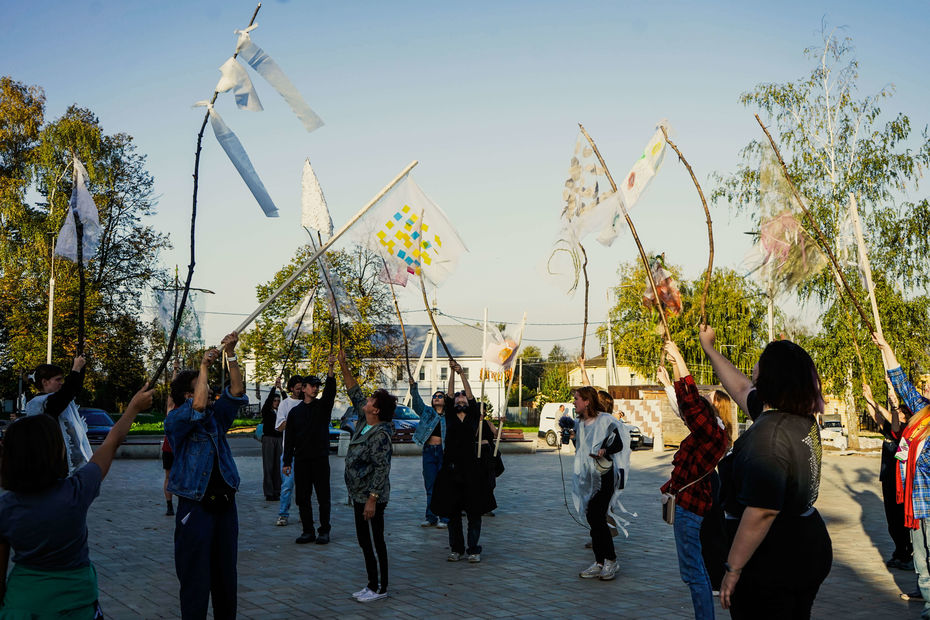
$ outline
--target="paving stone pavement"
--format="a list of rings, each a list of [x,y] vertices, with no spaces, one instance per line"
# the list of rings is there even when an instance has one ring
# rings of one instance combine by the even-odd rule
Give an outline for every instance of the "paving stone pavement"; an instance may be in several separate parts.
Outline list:
[[[273,619],[327,617],[352,618],[523,618],[556,617],[691,618],[690,594],[679,578],[672,529],[660,519],[659,487],[670,471],[672,452],[635,451],[624,504],[640,516],[632,521],[629,538],[615,538],[621,569],[615,582],[581,581],[576,574],[594,559],[584,544],[590,537],[569,515],[564,505],[559,454],[505,455],[506,473],[500,478],[496,494],[500,508],[495,517],[483,519],[481,542],[484,548],[481,564],[448,563],[447,531],[419,527],[425,503],[419,457],[398,457],[393,460],[391,501],[386,512],[386,538],[390,559],[390,598],[363,606],[349,595],[366,584],[363,558],[355,539],[352,511],[344,502],[343,459],[332,456],[333,540],[328,546],[294,544],[300,531],[294,506],[289,527],[274,527],[278,502],[265,502],[261,492],[261,465],[257,441],[232,439],[242,482],[238,503],[240,523],[239,554],[239,618]],[[98,571],[101,604],[108,618],[178,618],[177,583],[173,562],[173,518],[165,517],[160,462],[147,460],[117,460],[89,514],[91,557]],[[815,603],[814,618],[919,618],[921,605],[898,600],[899,591],[916,589],[915,574],[887,569],[882,561],[891,554],[877,478],[878,456],[826,454],[818,508],[827,522],[834,546],[834,566]],[[570,485],[570,457],[563,457],[566,482]],[[718,617],[729,616],[718,604]]]

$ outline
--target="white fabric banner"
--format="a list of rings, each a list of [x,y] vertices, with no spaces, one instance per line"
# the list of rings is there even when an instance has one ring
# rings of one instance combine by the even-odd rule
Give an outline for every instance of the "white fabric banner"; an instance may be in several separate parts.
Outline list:
[[[221,93],[232,90],[235,98],[236,105],[241,109],[252,111],[262,111],[263,107],[246,71],[235,58],[230,57],[220,68],[222,75],[214,90]]]
[[[248,31],[237,31],[239,38],[237,44],[237,51],[249,65],[267,81],[285,100],[309,133],[322,126],[323,122],[317,114],[312,110],[286,75],[272,58],[259,47],[252,42]]]
[[[313,329],[313,313],[312,306],[315,296],[315,289],[311,289],[304,297],[299,304],[293,308],[291,312],[286,318],[284,332],[285,336],[289,338],[294,336],[295,331],[308,334],[312,333]]]
[[[666,142],[661,129],[663,125],[669,133],[671,129],[666,121],[661,121],[657,130],[646,146],[642,154],[618,188],[625,206],[629,210],[633,207],[653,178],[664,160]]]
[[[56,254],[73,261],[77,262],[77,235],[74,216],[76,213],[83,226],[82,247],[83,262],[87,264],[96,252],[101,234],[101,229],[97,209],[87,187],[88,174],[82,164],[74,155],[73,159],[74,177],[74,183],[69,203],[69,208],[63,225],[59,233],[55,250]]]
[[[332,236],[334,227],[333,222],[320,185],[308,159],[306,159],[303,167],[302,178],[302,190],[301,201],[302,205],[301,220],[302,226],[310,230],[320,232],[324,243]]]

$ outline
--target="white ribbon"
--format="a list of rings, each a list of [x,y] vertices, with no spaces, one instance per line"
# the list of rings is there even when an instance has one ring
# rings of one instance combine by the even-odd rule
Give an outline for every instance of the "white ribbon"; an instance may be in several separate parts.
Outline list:
[[[222,75],[214,90],[221,93],[232,90],[238,108],[250,111],[262,111],[263,107],[246,71],[235,58],[231,57],[219,68]]]

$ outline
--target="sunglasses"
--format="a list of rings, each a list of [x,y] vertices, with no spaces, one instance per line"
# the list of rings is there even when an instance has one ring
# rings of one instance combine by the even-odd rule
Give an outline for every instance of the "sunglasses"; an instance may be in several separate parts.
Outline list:
[[[435,399],[440,398],[444,398],[445,396],[445,394],[441,392],[438,392],[434,394],[433,393],[432,398]]]

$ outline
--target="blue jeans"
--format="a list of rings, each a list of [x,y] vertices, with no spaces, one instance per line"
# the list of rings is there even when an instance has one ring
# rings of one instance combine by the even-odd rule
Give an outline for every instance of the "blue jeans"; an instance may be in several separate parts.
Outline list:
[[[284,475],[282,470],[282,479],[279,509],[279,516],[289,517],[289,510],[291,506],[294,487],[294,471],[292,466],[290,475]],[[283,451],[280,465],[283,471]],[[312,524],[309,526],[312,528]]]
[[[448,519],[439,519],[429,508],[432,497],[437,475],[442,465],[443,459],[443,448],[441,444],[433,445],[427,444],[423,446],[422,463],[422,469],[425,489],[426,491],[426,503],[425,520],[433,524],[440,520],[444,523],[448,523]]]
[[[219,620],[236,618],[237,604],[237,570],[238,520],[235,502],[220,510],[206,510],[201,502],[179,497],[174,538],[175,566],[180,585],[180,603],[181,615],[184,620],[199,620],[207,617],[208,601],[212,598],[214,618]]]
[[[674,533],[677,551],[680,575],[683,582],[689,587],[696,620],[714,619],[715,615],[712,587],[704,564],[700,539],[700,533],[703,517],[676,505],[675,510]]]
[[[930,518],[919,519],[920,527],[911,531],[911,535],[913,550],[913,560],[918,579],[918,587],[925,601],[921,618],[930,618]]]

